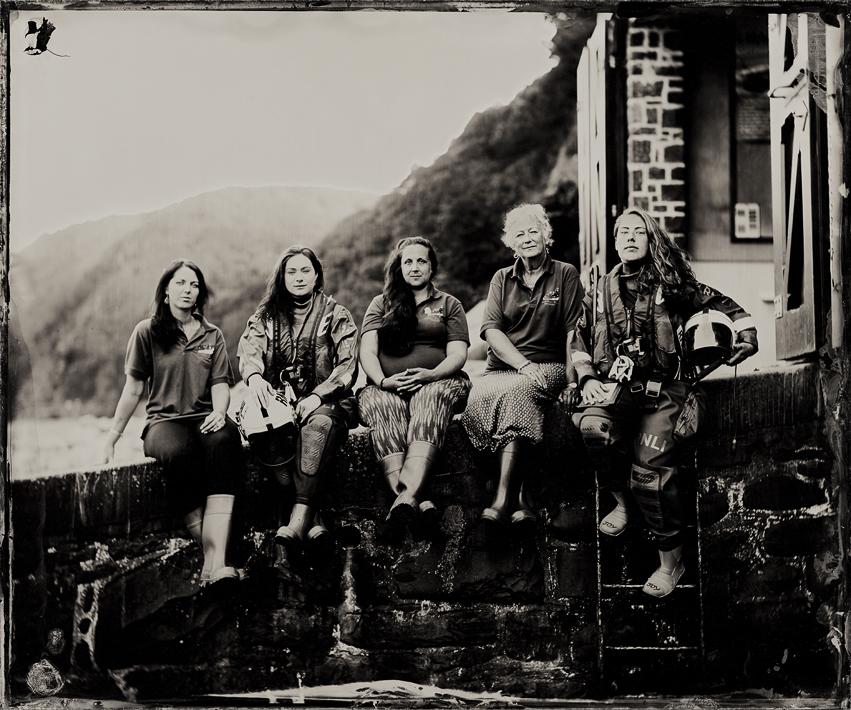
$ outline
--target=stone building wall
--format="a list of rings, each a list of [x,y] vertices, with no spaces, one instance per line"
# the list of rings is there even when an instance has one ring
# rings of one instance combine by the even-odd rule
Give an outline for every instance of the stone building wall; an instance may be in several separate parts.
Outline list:
[[[648,210],[673,237],[683,238],[686,214],[683,112],[683,67],[682,34],[675,29],[638,24],[633,19],[628,29],[626,47],[627,79],[627,116],[629,191],[629,204]]]
[[[400,541],[391,539],[383,523],[392,496],[386,491],[365,431],[352,433],[324,493],[336,540],[334,548],[289,559],[272,541],[287,507],[280,488],[252,471],[240,501],[240,550],[250,578],[198,590],[201,553],[165,512],[165,492],[155,463],[15,483],[15,678],[19,685],[29,665],[44,654],[43,638],[49,629],[61,628],[68,643],[51,658],[73,695],[119,695],[140,700],[396,679],[451,689],[541,698],[602,697],[627,693],[729,692],[758,687],[782,695],[831,694],[835,676],[834,630],[839,562],[835,521],[836,477],[819,414],[818,372],[810,365],[707,383],[711,409],[699,442],[684,456],[681,480],[691,507],[683,586],[661,604],[637,590],[657,563],[651,543],[639,526],[600,544],[602,574],[598,580],[594,476],[578,435],[558,404],[548,414],[545,445],[525,458],[527,485],[541,519],[534,535],[488,534],[476,520],[491,498],[495,461],[472,450],[461,428],[454,423],[434,476],[431,496],[443,514],[439,531],[417,531]],[[598,582],[601,590],[601,625],[597,623]],[[687,492],[699,490],[699,505]]]

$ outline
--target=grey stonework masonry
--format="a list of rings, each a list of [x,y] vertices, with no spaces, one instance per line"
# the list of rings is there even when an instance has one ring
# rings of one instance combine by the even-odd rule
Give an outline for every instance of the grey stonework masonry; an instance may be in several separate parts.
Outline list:
[[[836,676],[834,646],[841,629],[835,604],[839,564],[835,506],[838,476],[825,436],[817,366],[798,365],[706,383],[711,409],[695,451],[698,468],[683,463],[683,487],[700,489],[701,565],[692,536],[683,583],[703,586],[681,589],[661,604],[631,589],[603,606],[604,637],[630,645],[699,644],[698,608],[704,605],[704,658],[675,651],[607,656],[602,680],[598,669],[597,578],[594,476],[580,439],[559,404],[549,411],[545,445],[527,457],[529,487],[541,517],[536,536],[525,540],[487,537],[477,523],[478,514],[490,502],[494,460],[471,449],[462,428],[453,422],[430,495],[442,513],[440,536],[394,544],[385,539],[382,523],[390,503],[365,430],[354,431],[341,451],[325,494],[337,541],[331,552],[288,561],[272,540],[281,518],[281,489],[252,471],[240,498],[241,544],[251,577],[198,592],[201,555],[178,523],[165,517],[164,485],[154,462],[14,483],[15,577],[15,678],[18,683],[39,656],[47,629],[62,628],[69,642],[55,662],[73,695],[117,695],[136,700],[396,679],[444,687],[540,698],[596,697],[626,693],[691,693],[763,688],[785,695],[830,693]],[[656,563],[645,533],[636,529],[602,546],[604,581],[642,583]]]
[[[627,124],[628,144],[627,165],[631,176],[630,205],[647,210],[674,238],[683,239],[686,212],[683,149],[684,145],[682,75],[684,65],[680,31],[672,28],[649,28],[637,25],[633,22],[628,31],[627,54]]]

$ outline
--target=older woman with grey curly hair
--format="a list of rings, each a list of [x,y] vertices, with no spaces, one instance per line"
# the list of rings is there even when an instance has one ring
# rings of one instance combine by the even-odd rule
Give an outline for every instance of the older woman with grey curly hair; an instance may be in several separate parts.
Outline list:
[[[542,442],[544,406],[559,398],[571,407],[575,400],[575,385],[568,387],[567,340],[580,314],[584,293],[577,270],[571,265],[551,258],[552,229],[544,208],[536,204],[522,204],[509,211],[505,218],[502,241],[514,253],[515,263],[498,271],[492,279],[480,333],[489,345],[485,376],[473,387],[462,422],[476,449],[497,452],[499,461],[499,480],[493,504],[484,510],[481,520],[502,526],[527,524],[536,520],[524,496],[517,463],[523,447]]]

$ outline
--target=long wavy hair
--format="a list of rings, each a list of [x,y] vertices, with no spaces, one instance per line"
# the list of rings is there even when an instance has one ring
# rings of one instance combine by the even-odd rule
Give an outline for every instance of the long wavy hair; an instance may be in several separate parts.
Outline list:
[[[192,312],[202,315],[212,292],[207,285],[202,272],[196,264],[186,259],[176,259],[168,265],[159,279],[152,304],[151,329],[153,339],[162,347],[167,350],[177,343],[182,333],[180,326],[172,314],[166,299],[168,285],[178,270],[183,267],[189,268],[196,274],[199,284],[199,293]]]
[[[430,241],[420,236],[400,239],[387,259],[384,268],[384,286],[383,290],[385,313],[382,323],[378,330],[379,347],[382,352],[398,357],[408,354],[413,346],[413,336],[417,325],[415,297],[413,291],[404,279],[402,272],[402,252],[407,246],[420,245],[426,247],[431,267],[431,277],[429,284],[433,281],[438,269],[438,261],[436,253]]]
[[[637,279],[637,284],[640,290],[651,290],[661,286],[665,294],[679,294],[688,286],[696,287],[697,279],[688,260],[688,256],[650,214],[638,207],[629,207],[615,221],[614,234],[616,239],[622,219],[629,214],[637,215],[645,222],[649,248],[649,257],[641,267]]]
[[[257,310],[261,317],[272,321],[282,316],[291,318],[293,311],[293,300],[285,285],[285,275],[287,262],[296,255],[303,255],[309,259],[315,271],[317,276],[313,291],[316,294],[324,289],[324,273],[323,266],[313,250],[308,247],[300,245],[293,245],[286,249],[279,257],[275,266],[266,283],[265,291]]]

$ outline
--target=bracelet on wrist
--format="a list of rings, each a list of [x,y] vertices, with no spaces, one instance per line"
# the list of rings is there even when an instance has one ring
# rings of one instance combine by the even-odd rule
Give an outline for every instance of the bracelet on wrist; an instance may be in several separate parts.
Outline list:
[[[384,382],[386,379],[386,377],[382,377],[380,382],[379,385],[379,389],[384,390]]]
[[[123,435],[123,432],[121,432],[113,428],[109,429],[110,433],[117,435],[120,439]]]
[[[528,366],[532,364],[531,361],[527,360],[518,368],[517,369],[518,372],[522,372],[523,369]]]

